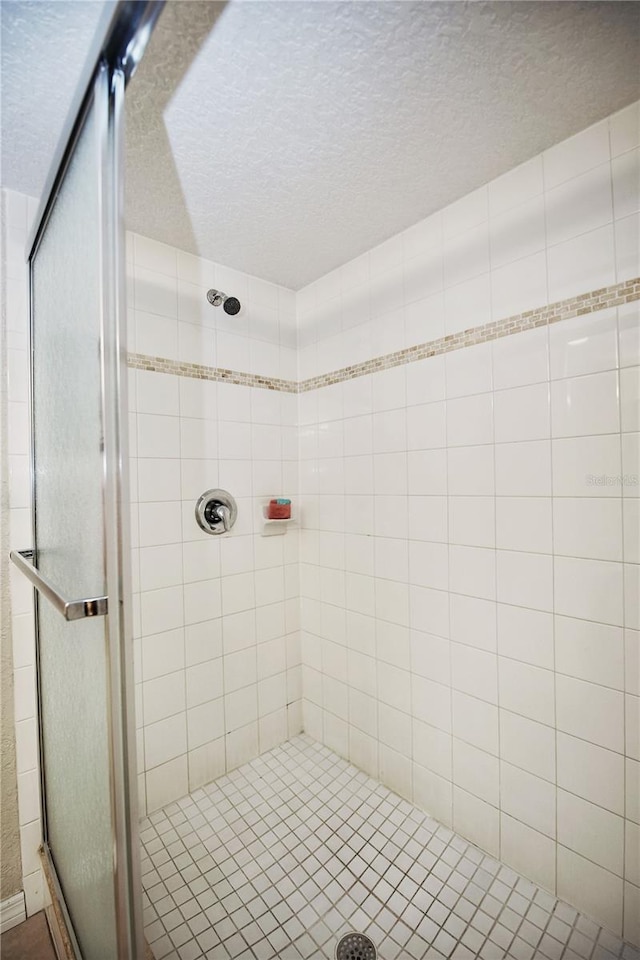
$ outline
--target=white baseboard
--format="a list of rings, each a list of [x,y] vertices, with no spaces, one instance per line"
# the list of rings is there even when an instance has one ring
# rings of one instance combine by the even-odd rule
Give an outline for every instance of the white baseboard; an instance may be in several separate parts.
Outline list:
[[[26,920],[26,913],[24,892],[22,891],[17,894],[0,902],[0,933],[3,933],[22,922]]]

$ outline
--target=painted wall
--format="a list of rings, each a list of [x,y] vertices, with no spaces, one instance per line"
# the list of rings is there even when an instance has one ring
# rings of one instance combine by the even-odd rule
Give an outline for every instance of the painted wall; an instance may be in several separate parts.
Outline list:
[[[297,399],[296,394],[143,370],[130,371],[132,529],[141,807],[153,811],[288,738],[301,730],[298,613],[298,532],[290,528],[285,535],[263,537],[263,506],[272,496],[297,496]],[[133,234],[128,245],[131,352],[283,379],[296,378],[295,296],[292,292]],[[238,501],[238,520],[230,535],[208,536],[196,524],[194,510],[197,499],[207,488],[226,488]],[[206,291],[213,286],[239,298],[243,308],[234,318],[207,304]]]
[[[384,370],[301,393],[301,615],[305,730],[453,828],[628,939],[640,940],[639,668],[639,306],[638,301]],[[636,105],[554,148],[299,292],[300,376],[304,379],[639,276],[639,111]]]

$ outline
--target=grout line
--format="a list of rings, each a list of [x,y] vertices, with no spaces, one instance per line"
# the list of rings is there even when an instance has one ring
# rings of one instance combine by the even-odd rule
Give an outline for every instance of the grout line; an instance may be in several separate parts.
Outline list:
[[[547,397],[548,407],[550,491],[551,497],[550,509],[551,531],[551,601],[552,607],[551,620],[553,664],[553,717],[554,769],[554,836],[553,865],[554,893],[557,894],[558,886],[558,856],[559,852],[558,827],[558,752],[557,695],[556,610],[556,597],[555,593],[556,575],[555,526],[554,481],[553,405],[552,399],[551,339],[547,331]],[[543,156],[542,171],[544,200],[543,208],[545,243],[548,243],[548,230],[546,178],[545,162]],[[545,262],[547,293],[549,290],[549,259],[547,255]],[[609,149],[608,157],[610,165],[611,154]],[[607,123],[607,135],[609,138],[609,128]]]

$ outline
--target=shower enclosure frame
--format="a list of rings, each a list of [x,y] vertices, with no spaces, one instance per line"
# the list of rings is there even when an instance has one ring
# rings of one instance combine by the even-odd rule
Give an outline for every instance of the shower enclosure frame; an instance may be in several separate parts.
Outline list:
[[[98,176],[100,221],[100,387],[103,440],[102,472],[103,534],[103,557],[106,592],[105,643],[108,684],[107,699],[107,724],[116,934],[119,960],[141,960],[144,955],[137,819],[137,777],[135,747],[133,656],[131,648],[131,586],[129,546],[128,489],[126,325],[124,231],[124,107],[125,87],[141,59],[165,0],[120,0],[105,10],[53,162],[28,243],[30,364],[29,373],[31,500],[34,569],[37,562],[37,527],[34,400],[34,310],[33,263],[89,112],[94,110],[99,142]],[[77,959],[82,957],[50,849],[48,832],[38,610],[40,601],[38,583],[50,603],[50,593],[36,569],[25,571],[26,550],[11,557],[35,585],[34,596],[39,764],[43,859]],[[105,615],[104,609],[92,613]]]

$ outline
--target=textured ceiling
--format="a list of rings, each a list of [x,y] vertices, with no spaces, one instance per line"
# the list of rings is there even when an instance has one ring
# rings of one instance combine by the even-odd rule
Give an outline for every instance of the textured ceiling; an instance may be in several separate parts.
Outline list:
[[[168,4],[128,93],[127,220],[130,228],[237,268],[297,288],[553,144],[639,97],[640,4],[609,2],[325,2],[233,2],[226,5],[199,0],[180,0]],[[49,145],[55,142],[64,111],[59,110],[69,87],[67,65],[83,47],[99,2],[2,2],[2,7],[20,8],[18,41],[38,23],[26,49],[14,50],[15,39],[4,32],[3,152],[5,185],[37,194],[45,176]]]
[[[0,17],[2,48],[1,65],[1,131],[2,185],[36,197],[40,195],[97,28],[106,4],[99,0],[0,0]]]

